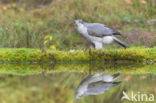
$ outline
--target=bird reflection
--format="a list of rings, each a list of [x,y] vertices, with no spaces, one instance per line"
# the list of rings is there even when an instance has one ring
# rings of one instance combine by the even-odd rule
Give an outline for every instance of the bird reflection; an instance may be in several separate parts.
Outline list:
[[[83,96],[92,95],[98,95],[104,93],[113,87],[118,85],[121,82],[113,82],[121,76],[121,74],[115,74],[113,75],[109,74],[97,73],[99,74],[91,75],[87,76],[84,80],[83,79],[76,90],[75,95],[76,100],[77,99],[81,99]]]

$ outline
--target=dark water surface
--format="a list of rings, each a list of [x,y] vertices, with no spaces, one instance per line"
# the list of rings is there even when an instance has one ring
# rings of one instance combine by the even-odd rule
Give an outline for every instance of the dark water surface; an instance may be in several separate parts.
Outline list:
[[[26,64],[1,64],[0,67],[0,103],[131,103],[135,102],[142,103],[156,103],[156,77],[155,73],[156,65],[146,65],[134,66],[130,65],[120,66],[105,66],[103,65],[99,66],[98,64],[94,65],[86,64],[78,64],[74,65],[72,64],[68,64],[46,65],[48,64],[43,65],[33,64],[34,65]]]

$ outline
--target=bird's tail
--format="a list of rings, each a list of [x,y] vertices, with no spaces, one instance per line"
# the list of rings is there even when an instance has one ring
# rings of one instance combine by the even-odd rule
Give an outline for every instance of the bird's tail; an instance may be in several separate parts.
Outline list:
[[[113,86],[115,86],[121,83],[122,82],[113,82]]]
[[[113,79],[115,80],[122,76],[122,74],[118,73],[113,75]]]
[[[114,36],[113,37],[114,41],[119,44],[125,48],[129,48],[128,45],[123,42],[119,39]]]

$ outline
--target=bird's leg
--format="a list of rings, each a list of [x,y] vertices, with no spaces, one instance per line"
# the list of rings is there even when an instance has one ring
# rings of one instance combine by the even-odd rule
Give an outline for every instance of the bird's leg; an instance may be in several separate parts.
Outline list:
[[[92,67],[90,67],[89,70],[89,75],[93,74],[92,73]]]
[[[92,54],[91,49],[95,48],[95,47],[94,43],[91,43],[89,50],[89,55],[92,56]]]
[[[95,48],[94,45],[91,45],[90,48]]]
[[[89,50],[89,55],[92,56],[91,49],[90,47]]]

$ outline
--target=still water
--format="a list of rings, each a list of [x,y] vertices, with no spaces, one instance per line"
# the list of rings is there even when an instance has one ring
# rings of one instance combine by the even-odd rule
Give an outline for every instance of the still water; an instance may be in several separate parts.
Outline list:
[[[156,65],[154,64],[143,65],[143,64],[139,65],[115,64],[108,65],[102,64],[84,64],[0,64],[0,103],[134,103],[156,103],[156,77],[155,73],[156,69]]]

